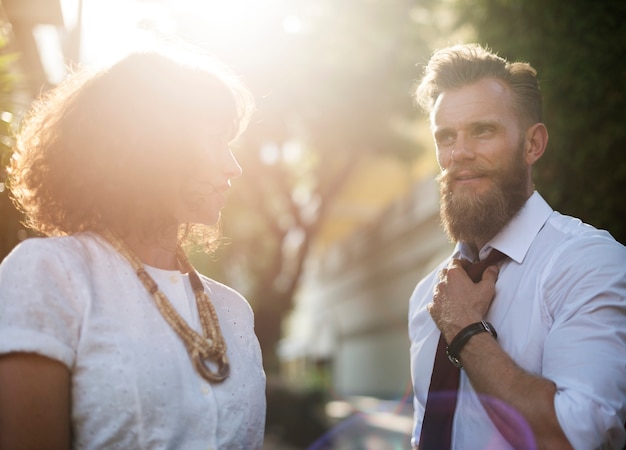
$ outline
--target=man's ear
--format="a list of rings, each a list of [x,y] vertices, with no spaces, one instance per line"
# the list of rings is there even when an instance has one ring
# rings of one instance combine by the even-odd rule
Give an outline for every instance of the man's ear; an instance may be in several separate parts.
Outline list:
[[[525,156],[527,164],[530,165],[534,164],[543,154],[546,148],[549,136],[546,126],[542,123],[538,122],[528,128],[525,134]]]

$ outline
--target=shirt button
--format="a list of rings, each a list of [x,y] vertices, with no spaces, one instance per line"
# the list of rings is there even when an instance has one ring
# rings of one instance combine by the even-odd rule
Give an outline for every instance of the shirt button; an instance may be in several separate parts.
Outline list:
[[[204,394],[208,394],[210,391],[209,386],[205,384],[201,385],[201,392]],[[208,450],[213,450],[212,448]]]

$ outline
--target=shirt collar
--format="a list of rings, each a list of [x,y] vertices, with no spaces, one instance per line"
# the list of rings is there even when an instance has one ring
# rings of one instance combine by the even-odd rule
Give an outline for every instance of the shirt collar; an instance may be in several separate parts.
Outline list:
[[[527,201],[522,208],[497,235],[493,238],[480,250],[479,255],[480,260],[484,259],[490,252],[494,248],[500,251],[516,262],[521,264],[530,247],[535,237],[541,229],[553,211],[553,210],[536,190]],[[453,257],[460,257],[465,259],[472,260],[472,252],[466,244],[462,243],[457,243]]]

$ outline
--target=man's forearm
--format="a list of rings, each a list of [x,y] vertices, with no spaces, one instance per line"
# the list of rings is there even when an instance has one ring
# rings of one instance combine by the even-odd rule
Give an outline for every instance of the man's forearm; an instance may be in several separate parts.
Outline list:
[[[483,333],[471,338],[461,351],[459,356],[468,377],[475,390],[480,394],[483,405],[501,434],[511,443],[515,441],[513,432],[496,404],[484,401],[483,396],[495,398],[511,406],[525,418],[533,432],[539,449],[572,449],[557,419],[554,404],[556,386],[552,381],[529,373],[519,367],[490,335]]]

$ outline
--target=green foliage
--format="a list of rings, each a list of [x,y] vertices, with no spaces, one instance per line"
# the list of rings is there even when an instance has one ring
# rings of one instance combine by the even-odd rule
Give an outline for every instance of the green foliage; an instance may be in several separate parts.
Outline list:
[[[0,261],[19,242],[18,233],[22,228],[20,224],[21,216],[14,207],[10,199],[6,183],[6,173],[5,168],[11,154],[13,142],[13,122],[15,107],[13,100],[16,87],[19,83],[20,79],[15,70],[15,63],[18,58],[17,54],[5,51],[8,43],[6,36],[0,34]]]
[[[557,0],[461,0],[459,4],[460,24],[471,24],[476,28],[479,41],[490,46],[508,59],[527,60],[538,70],[545,101],[545,121],[551,134],[547,152],[537,165],[536,180],[538,188],[558,211],[580,217],[584,221],[608,230],[622,243],[626,243],[626,203],[623,197],[626,190],[626,158],[623,150],[626,146],[626,128],[624,122],[626,107],[626,26],[626,3],[621,0],[602,0],[591,2],[576,0],[568,2]]]
[[[14,104],[13,103],[13,97],[15,86],[18,84],[19,78],[14,69],[15,62],[18,58],[17,53],[7,53],[3,50],[8,44],[7,39],[0,34],[0,182],[4,182],[4,171],[3,169],[7,162],[12,149],[12,124]]]

